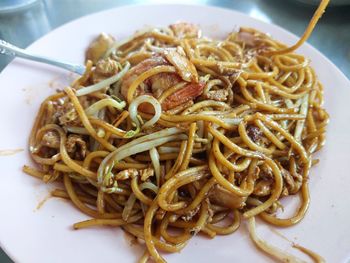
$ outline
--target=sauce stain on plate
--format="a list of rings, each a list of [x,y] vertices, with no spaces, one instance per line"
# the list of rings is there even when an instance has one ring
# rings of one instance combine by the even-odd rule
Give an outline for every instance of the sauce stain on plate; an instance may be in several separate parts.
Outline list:
[[[70,73],[66,74],[62,74],[55,77],[51,80],[48,83],[48,87],[53,89],[56,91],[62,91],[66,86],[71,84],[76,78],[77,75],[73,73]]]
[[[30,87],[28,88],[22,88],[22,91],[26,92],[25,93],[24,98],[25,102],[27,105],[31,105],[38,91],[35,87]]]
[[[25,93],[23,97],[24,98],[24,102],[28,105],[35,105],[40,103],[39,97],[37,96],[38,94],[43,92],[48,94],[52,92],[51,89],[53,89],[57,91],[61,91],[62,90],[67,86],[69,86],[78,75],[69,72],[65,72],[65,73],[57,75],[50,80],[49,81],[41,82],[36,85],[26,86],[28,87],[21,88],[21,90]]]
[[[128,243],[130,247],[137,245],[139,245],[139,243],[137,237],[132,235],[129,233],[125,231],[124,232],[124,237],[127,242]]]

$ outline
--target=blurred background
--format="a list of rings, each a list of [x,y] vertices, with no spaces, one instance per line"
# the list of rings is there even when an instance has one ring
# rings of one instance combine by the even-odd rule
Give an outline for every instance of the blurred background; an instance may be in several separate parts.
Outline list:
[[[238,10],[263,21],[281,26],[295,34],[300,36],[303,32],[320,0],[205,0],[86,0],[0,0],[0,39],[3,39],[20,47],[26,47],[45,34],[59,26],[72,20],[88,14],[128,4],[177,3],[211,5]],[[350,79],[350,0],[331,0],[331,3],[309,40],[310,43],[324,54],[343,71],[346,76]],[[0,56],[0,72],[10,62],[10,58],[4,56]]]
[[[20,47],[25,48],[42,36],[63,24],[80,17],[88,14],[128,4],[146,4],[175,3],[211,5],[237,10],[268,23],[272,23],[280,26],[299,36],[303,33],[320,0],[204,0],[84,0],[0,0],[0,38]],[[329,58],[346,76],[350,79],[350,0],[331,0],[331,4],[317,26],[308,42]],[[12,59],[0,54],[0,73]],[[0,263],[7,263],[12,262],[0,248]]]
[[[0,38],[4,40],[24,48],[45,34],[59,26],[72,20],[88,14],[128,4],[177,3],[211,5],[238,10],[251,16],[266,22],[279,25],[299,36],[302,34],[320,0],[205,0],[0,0]],[[334,64],[338,66],[349,79],[350,77],[350,0],[331,0],[331,4],[317,26],[308,42],[310,43],[329,58]],[[0,73],[10,61],[10,58],[4,56],[0,56]]]

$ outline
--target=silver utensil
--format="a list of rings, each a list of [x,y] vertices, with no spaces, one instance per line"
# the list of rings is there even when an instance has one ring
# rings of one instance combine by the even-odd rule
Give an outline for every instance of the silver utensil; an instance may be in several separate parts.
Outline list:
[[[76,64],[69,63],[50,58],[43,56],[37,55],[13,45],[5,41],[0,39],[0,54],[18,57],[43,63],[44,63],[59,67],[78,74],[81,75],[85,72],[85,67],[84,65]]]

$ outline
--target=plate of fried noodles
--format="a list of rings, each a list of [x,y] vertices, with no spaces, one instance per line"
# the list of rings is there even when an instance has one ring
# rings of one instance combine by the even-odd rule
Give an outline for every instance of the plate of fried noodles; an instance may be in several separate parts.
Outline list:
[[[305,42],[325,9],[328,1],[323,0],[300,38],[272,24],[267,24],[235,11],[206,6],[170,5],[127,6],[98,13],[76,20],[53,31],[28,47],[33,52],[67,61],[85,64],[85,74],[78,75],[46,65],[15,59],[0,75],[2,95],[0,120],[1,124],[0,155],[1,168],[0,187],[1,207],[0,242],[6,253],[16,262],[287,262],[348,262],[350,255],[350,214],[348,198],[350,179],[348,172],[350,141],[349,80],[322,54]]]

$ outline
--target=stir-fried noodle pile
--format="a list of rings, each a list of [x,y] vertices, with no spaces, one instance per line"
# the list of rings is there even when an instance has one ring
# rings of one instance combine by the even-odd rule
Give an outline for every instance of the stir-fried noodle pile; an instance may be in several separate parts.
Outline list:
[[[308,36],[327,3],[323,2],[301,41],[291,48],[254,29],[244,28],[230,34],[223,40],[215,40],[201,36],[197,26],[186,23],[177,23],[161,29],[154,28],[138,32],[124,42],[116,42],[110,35],[102,34],[88,47],[86,73],[62,91],[49,97],[42,103],[30,136],[30,153],[38,168],[24,167],[24,171],[47,182],[60,181],[65,188],[52,191],[54,196],[70,199],[82,212],[94,218],[74,225],[76,229],[99,225],[119,226],[125,231],[145,242],[147,248],[141,260],[145,262],[150,257],[159,262],[164,261],[158,251],[175,252],[181,250],[194,235],[201,233],[210,237],[230,234],[236,231],[242,218],[249,219],[253,239],[259,247],[277,258],[282,257],[255,236],[254,216],[258,216],[272,225],[289,226],[296,224],[304,217],[309,205],[308,178],[310,169],[317,161],[312,159],[312,154],[324,146],[328,115],[323,107],[323,89],[308,59],[293,52]],[[275,213],[281,206],[279,199],[299,193],[301,197],[300,208],[288,219],[276,218]]]

